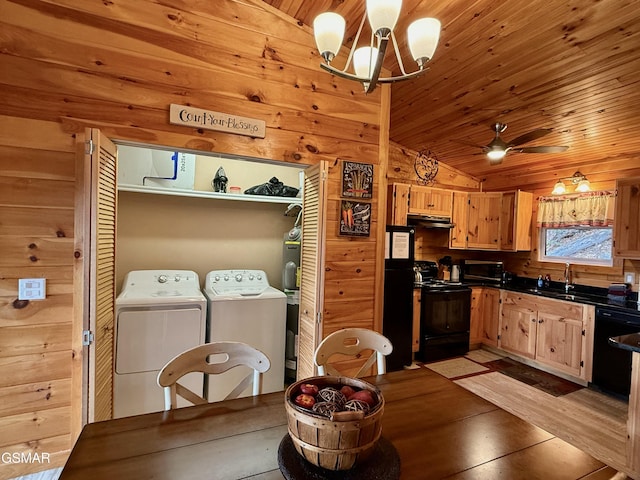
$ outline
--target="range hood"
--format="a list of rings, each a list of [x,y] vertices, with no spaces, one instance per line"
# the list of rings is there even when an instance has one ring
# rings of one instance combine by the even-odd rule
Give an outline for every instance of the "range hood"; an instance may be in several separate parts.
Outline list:
[[[449,217],[433,216],[428,215],[424,215],[408,214],[408,224],[417,226],[415,227],[430,228],[435,228],[450,229],[454,227],[454,225]]]

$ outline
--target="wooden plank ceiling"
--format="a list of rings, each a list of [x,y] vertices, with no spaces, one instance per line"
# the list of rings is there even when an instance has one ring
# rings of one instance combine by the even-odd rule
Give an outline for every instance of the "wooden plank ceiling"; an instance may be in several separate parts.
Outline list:
[[[595,188],[612,188],[614,178],[640,174],[640,3],[636,0],[405,0],[396,32],[406,70],[415,70],[405,42],[407,25],[416,18],[432,16],[443,22],[440,42],[428,72],[420,78],[394,84],[392,88],[391,140],[416,151],[429,150],[441,161],[485,181],[484,189],[493,190],[516,186],[529,190],[550,190],[557,179],[571,176],[577,169],[587,176]],[[324,11],[337,11],[347,19],[346,45],[350,46],[363,14],[365,0],[264,0],[307,25],[312,25],[315,16]],[[476,145],[487,145],[494,137],[493,126],[497,121],[509,125],[502,138],[507,141],[537,128],[551,128],[554,132],[525,146],[566,145],[570,148],[562,154],[509,153],[501,165],[491,167]],[[398,74],[397,66],[389,60],[393,53],[388,51],[386,67]]]

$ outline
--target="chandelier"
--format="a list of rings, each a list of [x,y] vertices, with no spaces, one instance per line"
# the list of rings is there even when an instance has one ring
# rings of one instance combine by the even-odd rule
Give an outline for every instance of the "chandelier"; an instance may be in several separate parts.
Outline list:
[[[397,41],[393,30],[399,17],[402,0],[366,0],[366,8],[343,70],[335,68],[330,64],[341,48],[346,24],[343,17],[333,12],[325,12],[314,18],[313,27],[317,48],[325,62],[320,66],[325,70],[340,77],[361,82],[366,93],[372,92],[379,83],[391,83],[416,77],[426,72],[425,64],[433,57],[439,39],[441,23],[435,18],[422,18],[414,21],[407,29],[407,41],[411,55],[417,64],[417,70],[411,73],[406,73],[400,54]],[[380,78],[382,66],[389,40],[392,42],[401,74],[400,76]],[[367,17],[371,28],[370,45],[357,48],[359,38]],[[346,72],[353,61],[354,73]]]

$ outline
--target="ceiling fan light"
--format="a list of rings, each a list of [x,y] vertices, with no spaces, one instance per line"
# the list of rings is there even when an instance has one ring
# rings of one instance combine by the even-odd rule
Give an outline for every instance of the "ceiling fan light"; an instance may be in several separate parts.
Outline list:
[[[314,19],[313,24],[314,36],[318,50],[326,62],[330,63],[331,61],[339,51],[342,45],[346,23],[343,17],[336,13],[332,12],[326,12],[319,15]]]
[[[566,187],[564,183],[560,180],[554,185],[552,192],[553,195],[560,195],[565,193],[566,191]]]
[[[433,57],[439,40],[441,25],[440,21],[434,18],[422,18],[415,21],[408,27],[407,34],[408,45],[413,58],[418,64],[421,67]]]
[[[502,149],[498,147],[487,152],[487,156],[491,161],[495,161],[502,160],[505,156],[507,151]]]
[[[402,4],[402,0],[366,0],[366,10],[369,23],[373,32],[377,34],[380,33],[380,36],[387,36],[394,28],[398,20]]]
[[[590,183],[586,178],[583,178],[583,179],[579,181],[576,188],[576,192],[581,192],[581,193],[590,191],[591,190]]]

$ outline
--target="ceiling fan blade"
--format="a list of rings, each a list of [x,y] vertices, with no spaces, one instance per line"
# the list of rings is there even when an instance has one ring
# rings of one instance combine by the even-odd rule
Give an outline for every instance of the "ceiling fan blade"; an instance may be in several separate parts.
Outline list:
[[[530,142],[537,139],[547,135],[552,132],[552,129],[538,129],[527,133],[515,138],[508,143],[509,146],[515,146]]]
[[[522,153],[560,153],[565,151],[570,147],[566,146],[539,146],[535,147],[528,147],[518,148],[512,149],[512,151]]]

